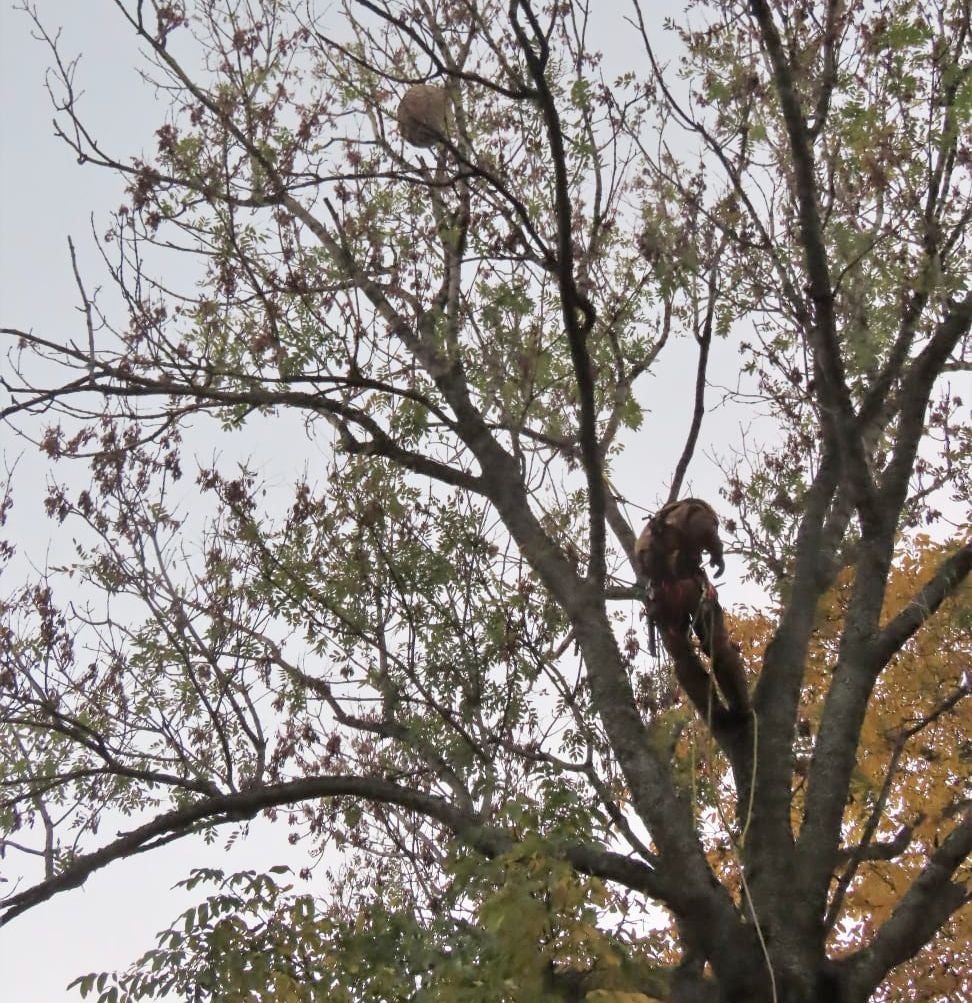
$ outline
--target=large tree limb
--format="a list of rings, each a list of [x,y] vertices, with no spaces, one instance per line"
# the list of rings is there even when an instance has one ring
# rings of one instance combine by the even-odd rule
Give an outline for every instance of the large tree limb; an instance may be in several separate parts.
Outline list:
[[[880,671],[904,641],[931,615],[931,611],[909,604],[873,645],[851,647],[850,653],[840,656],[826,700],[808,780],[804,818],[799,840],[801,869],[808,879],[808,893],[822,903],[829,889],[843,812],[843,797],[835,798],[834,791],[846,791],[856,759],[857,738],[874,684]],[[967,545],[939,569],[938,573],[919,593],[937,608],[972,565],[971,547]]]
[[[761,856],[766,853],[780,868],[784,867],[792,849],[792,833],[790,819],[794,732],[806,657],[817,605],[822,589],[819,571],[821,549],[824,542],[824,522],[837,489],[839,462],[834,450],[825,446],[818,471],[805,496],[804,513],[797,535],[793,572],[788,599],[779,626],[766,650],[753,701],[759,721],[756,774],[756,802],[759,808],[753,818],[746,850]],[[785,884],[788,879],[783,871],[769,875],[776,867],[762,867],[769,891],[778,882]]]
[[[895,525],[888,516],[882,529],[862,542],[856,578],[849,605],[833,680],[827,694],[808,779],[803,826],[800,837],[801,871],[808,881],[807,894],[814,910],[825,906],[843,814],[843,797],[834,793],[847,791],[856,760],[857,742],[873,687],[893,643],[902,643],[920,624],[914,624],[920,609],[907,608],[890,633],[878,635],[880,648],[873,645],[891,564]],[[953,306],[911,368],[903,384],[897,443],[881,484],[880,502],[883,512],[898,514],[903,503],[924,425],[924,416],[931,390],[944,362],[972,322],[972,293]],[[969,574],[969,556],[965,548],[956,555],[956,561],[928,584],[928,598],[940,604],[946,596],[952,574]]]
[[[941,373],[951,353],[972,327],[972,292],[968,292],[962,300],[952,303],[927,344],[906,372],[899,394],[901,406],[895,447],[880,484],[881,504],[897,513],[904,502],[918,449],[924,431],[926,410],[936,380]]]
[[[95,375],[55,389],[34,392],[30,400],[12,405],[0,412],[0,419],[33,407],[43,406],[51,400],[87,393],[95,393],[122,399],[149,396],[189,399],[204,405],[227,406],[242,405],[254,408],[292,407],[334,417],[363,427],[370,435],[369,441],[360,441],[345,433],[343,444],[351,453],[380,455],[415,473],[480,494],[485,492],[480,478],[427,456],[404,449],[389,436],[372,417],[360,410],[316,393],[267,389],[261,386],[238,390],[223,389],[217,386],[142,376],[122,368],[99,364]],[[61,347],[66,355],[75,354],[65,346]]]
[[[925,583],[904,608],[884,628],[871,644],[869,652],[873,671],[880,671],[912,636],[934,615],[944,601],[956,591],[972,570],[972,541],[968,541],[941,564],[931,579]]]
[[[59,893],[82,885],[92,873],[115,861],[141,853],[209,826],[250,819],[266,808],[327,797],[352,796],[397,806],[418,813],[438,822],[486,856],[497,856],[515,845],[511,836],[500,829],[481,826],[475,815],[458,810],[446,800],[378,778],[351,776],[309,777],[272,786],[206,798],[184,808],[168,812],[121,836],[100,849],[72,859],[58,875],[0,901],[0,926]],[[566,844],[562,849],[563,857],[581,872],[620,883],[627,887],[667,901],[672,883],[646,864],[613,852],[582,844]]]

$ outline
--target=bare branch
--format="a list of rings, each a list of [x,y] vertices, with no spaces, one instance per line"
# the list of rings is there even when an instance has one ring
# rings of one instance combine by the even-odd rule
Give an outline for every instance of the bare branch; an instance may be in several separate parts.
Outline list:
[[[713,332],[714,317],[718,290],[716,285],[718,262],[724,241],[722,241],[709,270],[704,323],[698,335],[699,354],[696,378],[693,414],[689,432],[681,455],[676,466],[667,500],[669,502],[675,501],[679,496],[684,478],[694,453],[705,412],[704,402],[708,360]]]

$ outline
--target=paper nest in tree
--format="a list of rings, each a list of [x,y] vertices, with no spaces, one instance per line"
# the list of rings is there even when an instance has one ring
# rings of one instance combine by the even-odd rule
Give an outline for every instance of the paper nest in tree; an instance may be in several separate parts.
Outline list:
[[[448,97],[445,87],[435,85],[417,85],[408,89],[400,102],[397,112],[397,120],[401,137],[411,145],[419,147],[430,147],[443,140],[447,133],[447,119]]]

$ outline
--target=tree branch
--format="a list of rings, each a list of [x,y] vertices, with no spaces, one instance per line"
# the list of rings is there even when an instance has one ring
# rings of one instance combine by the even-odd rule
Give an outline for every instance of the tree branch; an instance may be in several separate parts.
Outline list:
[[[813,148],[792,68],[785,54],[780,36],[767,0],[751,0],[750,6],[769,57],[788,137],[794,174],[794,188],[808,280],[808,292],[814,309],[811,327],[811,336],[821,409],[821,421],[824,430],[842,458],[842,475],[851,487],[866,532],[879,526],[872,480],[846,381],[837,333],[833,291],[818,201]]]
[[[72,859],[58,875],[0,901],[0,926],[63,891],[80,887],[92,873],[115,861],[150,850],[163,843],[183,837],[205,827],[250,819],[264,809],[302,801],[341,796],[350,796],[397,806],[418,813],[438,822],[486,856],[496,856],[514,846],[513,838],[501,830],[479,826],[475,815],[462,812],[443,799],[381,779],[355,776],[309,777],[281,784],[209,798],[163,815],[119,837],[101,849]],[[604,878],[664,900],[669,896],[671,883],[643,862],[583,844],[566,844],[562,850],[564,858],[581,872]]]
[[[838,880],[824,920],[824,928],[830,930],[838,919],[844,898],[861,862],[874,859],[891,859],[901,853],[911,842],[912,826],[903,826],[890,843],[871,843],[872,838],[882,818],[900,761],[909,740],[954,708],[969,692],[969,686],[964,683],[916,723],[899,734],[896,740],[879,794],[867,821],[858,846],[837,853],[838,860],[846,857],[846,865]]]
[[[902,825],[891,840],[884,841],[878,840],[870,842],[863,841],[855,847],[844,847],[838,850],[838,858],[845,861],[856,860],[861,862],[878,860],[885,861],[894,859],[906,850],[911,844],[913,833],[913,825]]]
[[[925,867],[868,946],[838,963],[847,973],[848,981],[855,991],[851,998],[866,999],[891,969],[916,954],[935,934],[954,912],[970,900],[969,885],[952,882],[951,877],[972,851],[972,815],[968,815],[952,831],[929,859]]]
[[[880,671],[901,648],[960,586],[972,570],[972,539],[951,555],[941,564],[931,579],[921,588],[904,608],[885,627],[870,645],[869,653],[872,671]]]
[[[830,109],[832,93],[837,80],[837,59],[838,37],[843,4],[841,0],[827,0],[826,19],[823,34],[823,71],[818,82],[819,88],[815,105],[813,126],[808,126],[808,134],[811,139],[816,139],[822,132]]]
[[[900,391],[901,406],[895,447],[890,461],[881,480],[880,489],[882,504],[897,513],[904,502],[918,449],[924,429],[925,414],[930,396],[936,380],[955,347],[972,329],[972,292],[968,292],[963,300],[952,303],[928,343],[908,369]]]
[[[713,331],[713,325],[717,294],[716,278],[719,255],[718,250],[708,275],[706,313],[701,332],[698,337],[699,353],[696,377],[693,415],[685,445],[677,464],[668,496],[667,501],[672,502],[678,498],[687,469],[694,453],[704,414],[704,400],[708,361]],[[720,249],[724,244],[724,240],[720,245]]]
[[[580,445],[587,482],[590,538],[588,576],[602,589],[606,570],[606,538],[602,463],[597,434],[597,413],[594,389],[594,380],[587,340],[596,318],[594,309],[587,296],[578,291],[574,270],[573,206],[567,175],[567,163],[563,132],[558,110],[546,78],[547,43],[540,32],[529,0],[510,0],[509,17],[538,94],[538,100],[545,123],[554,174],[555,214],[558,234],[557,272],[564,326],[570,348],[580,404]],[[531,42],[519,20],[518,11],[522,8],[533,29],[535,39]]]
[[[775,847],[771,858],[783,863],[789,853],[792,837],[790,817],[793,752],[792,743],[807,650],[822,586],[819,573],[820,553],[824,538],[824,522],[837,486],[839,462],[833,449],[825,445],[818,472],[805,496],[804,513],[797,535],[793,572],[787,603],[779,625],[766,650],[753,701],[759,720],[759,737],[756,773],[756,801],[760,810],[754,815],[747,847]],[[781,872],[768,882],[785,880]]]

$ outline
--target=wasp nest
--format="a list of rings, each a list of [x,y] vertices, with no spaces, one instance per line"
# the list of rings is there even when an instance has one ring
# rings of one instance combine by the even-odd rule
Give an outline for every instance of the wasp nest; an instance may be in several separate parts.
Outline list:
[[[407,90],[398,107],[397,118],[400,134],[405,141],[416,147],[430,147],[446,138],[448,121],[448,94],[444,87],[436,85],[416,85]]]

